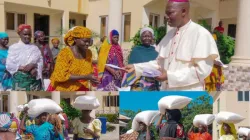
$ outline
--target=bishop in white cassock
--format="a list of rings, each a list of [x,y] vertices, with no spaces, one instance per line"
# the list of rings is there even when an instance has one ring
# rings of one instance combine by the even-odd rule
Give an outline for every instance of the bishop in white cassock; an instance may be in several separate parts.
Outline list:
[[[219,55],[216,43],[210,32],[203,27],[193,22],[189,17],[189,9],[190,5],[188,0],[169,0],[166,7],[166,17],[168,21],[169,26],[173,27],[161,41],[156,48],[159,53],[157,60],[152,61],[144,63],[140,63],[126,66],[125,69],[130,72],[135,70],[136,74],[136,77],[141,77],[144,68],[149,68],[162,71],[162,75],[156,78],[157,79],[162,82],[161,86],[161,90],[205,90],[205,86],[204,79],[209,76],[212,70],[214,63],[214,61],[219,60]]]

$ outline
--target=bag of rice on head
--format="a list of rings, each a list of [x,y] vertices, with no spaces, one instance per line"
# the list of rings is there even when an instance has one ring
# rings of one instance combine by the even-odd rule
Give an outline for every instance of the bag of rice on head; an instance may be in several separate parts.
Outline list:
[[[137,131],[139,130],[139,123],[141,122],[147,125],[147,126],[151,125],[151,122],[152,124],[155,120],[157,116],[160,116],[160,112],[158,111],[143,111],[139,113],[134,117],[132,124],[132,130]]]
[[[198,115],[197,115],[194,117],[193,124],[196,128],[197,127],[200,125],[208,126],[208,125],[212,124],[215,118],[216,117],[212,114],[200,114]]]
[[[236,124],[244,120],[245,118],[238,114],[230,112],[222,111],[221,112],[217,114],[215,118],[218,124],[229,123]]]
[[[250,129],[248,128],[240,127],[238,131],[238,135],[243,136],[249,136],[250,134]]]
[[[6,114],[0,114],[0,127],[4,128],[9,129],[10,125],[11,127],[11,121],[12,123],[10,116]]]
[[[174,95],[172,96],[168,96],[161,98],[158,102],[158,107],[161,113],[164,114],[165,114],[166,110],[167,109],[171,110],[176,109],[182,109],[190,103],[192,99],[184,96],[180,96]]]
[[[97,98],[93,96],[84,95],[86,96],[80,96],[75,99],[74,103],[74,107],[80,110],[92,110],[97,109],[100,105],[100,104]]]
[[[62,112],[62,108],[54,101],[50,99],[44,98],[40,99],[34,99],[29,102],[28,105],[29,110],[28,111],[28,116],[34,118],[35,118],[41,114],[45,112],[48,113],[53,114],[57,113]]]

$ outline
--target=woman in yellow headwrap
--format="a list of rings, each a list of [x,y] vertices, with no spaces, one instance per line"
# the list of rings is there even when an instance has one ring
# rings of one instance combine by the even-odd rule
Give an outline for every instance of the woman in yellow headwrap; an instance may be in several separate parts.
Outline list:
[[[237,138],[237,132],[235,128],[235,125],[231,123],[223,123],[221,127],[220,134],[220,139],[218,140],[236,140]]]
[[[53,48],[51,50],[54,62],[55,60],[56,62],[56,58],[60,50],[59,46],[60,42],[61,41],[57,38],[53,38],[51,41],[51,42],[53,46]]]
[[[79,26],[74,27],[68,31],[64,38],[64,42],[68,46],[61,50],[57,57],[57,58],[54,71],[50,79],[51,83],[47,91],[88,91],[89,89],[89,85],[90,83],[94,84],[98,84],[99,83],[96,77],[93,76],[92,57],[91,51],[88,48],[90,44],[90,40],[92,35],[92,32],[87,28]]]

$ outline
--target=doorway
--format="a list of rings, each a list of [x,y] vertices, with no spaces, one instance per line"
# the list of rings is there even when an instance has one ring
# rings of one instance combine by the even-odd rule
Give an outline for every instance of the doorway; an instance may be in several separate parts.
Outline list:
[[[35,31],[39,30],[44,31],[46,38],[45,40],[48,44],[49,39],[48,41],[49,31],[50,28],[49,27],[50,20],[49,15],[44,15],[35,13],[34,16],[34,31]]]
[[[9,105],[10,107],[9,102],[10,104],[9,99],[9,94],[0,94],[0,101],[1,105],[0,103],[1,107],[0,110],[1,108],[0,112],[9,112]]]

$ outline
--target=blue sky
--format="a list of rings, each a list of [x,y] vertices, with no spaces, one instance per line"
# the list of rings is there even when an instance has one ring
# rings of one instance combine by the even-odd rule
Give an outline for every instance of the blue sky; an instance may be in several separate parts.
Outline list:
[[[120,92],[120,110],[130,110],[137,111],[141,109],[142,111],[147,110],[158,110],[158,102],[162,97],[170,95],[176,95],[185,96],[193,99],[193,100],[200,96],[205,95],[203,94],[209,95],[205,92],[196,91],[198,92],[189,91],[187,92],[181,91],[183,92],[177,91],[178,92],[171,91],[167,91],[169,92]],[[210,102],[212,105],[213,101],[213,100],[211,96]]]

